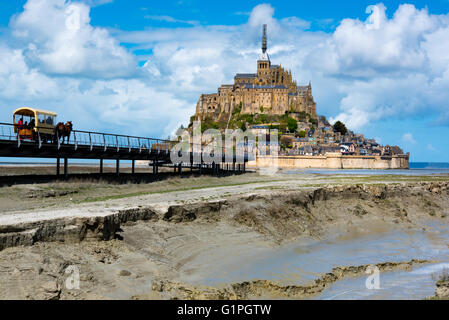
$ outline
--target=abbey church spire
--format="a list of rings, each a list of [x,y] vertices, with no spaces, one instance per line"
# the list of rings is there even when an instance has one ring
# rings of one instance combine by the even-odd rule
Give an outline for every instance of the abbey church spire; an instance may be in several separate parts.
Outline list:
[[[267,50],[267,25],[265,24],[263,25],[263,29],[262,46],[262,52],[265,54]]]
[[[263,26],[262,47],[262,53],[259,59],[260,60],[270,61],[269,60],[269,56],[267,52],[267,26],[265,23]]]

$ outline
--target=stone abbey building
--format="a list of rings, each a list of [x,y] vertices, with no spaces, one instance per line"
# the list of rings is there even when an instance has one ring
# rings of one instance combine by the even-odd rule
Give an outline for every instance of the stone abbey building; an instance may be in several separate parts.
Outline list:
[[[275,65],[271,63],[267,50],[267,40],[266,25],[263,25],[262,52],[257,63],[257,73],[252,74],[236,74],[233,85],[223,85],[218,89],[218,93],[208,94],[202,94],[197,104],[195,118],[197,120],[213,119],[215,121],[227,121],[232,114],[235,108],[241,108],[240,113],[245,114],[252,114],[263,113],[273,115],[283,115],[286,111],[295,112],[304,112],[310,115],[311,117],[316,118],[316,106],[312,94],[312,88],[310,83],[305,86],[298,86],[292,77],[291,71],[288,71],[279,65]]]

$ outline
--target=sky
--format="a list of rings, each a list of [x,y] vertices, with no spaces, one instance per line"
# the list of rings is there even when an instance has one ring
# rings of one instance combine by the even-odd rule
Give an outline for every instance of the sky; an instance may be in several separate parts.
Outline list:
[[[22,105],[57,111],[59,121],[73,120],[75,129],[167,138],[182,124],[187,125],[201,93],[213,93],[222,84],[232,84],[235,73],[254,73],[260,49],[262,23],[268,24],[268,49],[272,62],[291,70],[298,84],[312,83],[318,114],[327,116],[331,121],[341,120],[352,130],[377,139],[381,144],[398,145],[411,154],[411,161],[449,162],[449,0],[407,1],[336,1],[332,0],[298,1],[206,1],[184,0],[173,1],[121,0],[0,0],[0,122],[11,122],[12,111]]]

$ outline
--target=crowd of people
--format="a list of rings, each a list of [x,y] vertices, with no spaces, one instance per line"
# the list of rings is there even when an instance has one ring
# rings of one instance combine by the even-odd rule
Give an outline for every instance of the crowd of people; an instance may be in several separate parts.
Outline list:
[[[34,129],[36,125],[35,120],[34,118],[29,118],[31,119],[30,122],[26,121],[24,123],[24,119],[22,116],[18,122],[17,126],[19,130],[26,129],[30,129],[30,130]],[[54,123],[53,118],[49,116],[45,119],[44,119],[38,123],[43,123],[51,125],[55,124]]]

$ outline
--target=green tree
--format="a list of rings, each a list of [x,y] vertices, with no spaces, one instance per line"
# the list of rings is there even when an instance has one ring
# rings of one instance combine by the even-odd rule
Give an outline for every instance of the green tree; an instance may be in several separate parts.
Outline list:
[[[343,135],[346,135],[348,131],[344,123],[340,121],[338,121],[334,124],[333,128],[334,126],[334,130],[335,132],[339,132]]]
[[[242,110],[243,104],[241,101],[238,106],[234,108],[234,109],[232,113],[234,115],[240,114],[241,110]]]
[[[314,124],[312,125],[318,126],[318,120],[309,116],[309,123]]]
[[[298,122],[293,118],[289,117],[287,122],[288,130],[291,132],[295,132],[297,130],[298,126]]]
[[[264,114],[260,114],[259,117],[260,123],[262,124],[267,122],[267,116]]]
[[[301,138],[305,138],[306,136],[306,131],[302,130],[301,130],[298,135],[300,139]]]
[[[215,122],[210,118],[206,118],[201,124],[201,131],[202,133],[207,130],[210,129],[219,129],[219,124]]]

